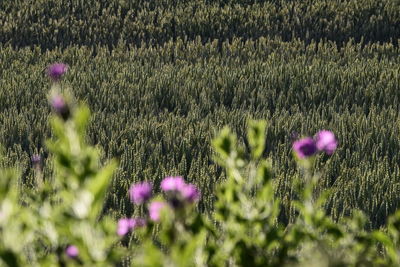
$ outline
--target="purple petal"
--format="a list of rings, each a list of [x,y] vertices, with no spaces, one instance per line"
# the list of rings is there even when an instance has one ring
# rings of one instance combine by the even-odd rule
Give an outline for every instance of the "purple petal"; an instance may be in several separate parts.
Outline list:
[[[123,218],[118,221],[117,234],[121,236],[122,236],[128,233],[133,226],[134,224],[134,220],[129,218]]]
[[[335,136],[333,133],[333,132],[326,130],[322,130],[317,133],[315,138],[316,142],[317,149],[321,151],[323,151],[329,155],[333,154],[337,147],[337,141]]]
[[[314,140],[310,137],[306,137],[306,138],[301,139],[294,142],[292,147],[295,152],[299,158],[305,158],[309,157],[313,155],[317,152],[317,148]]]
[[[65,64],[61,63],[54,63],[48,67],[47,72],[48,76],[54,81],[59,81],[63,75],[67,72],[68,68],[69,67]]]
[[[67,103],[62,95],[56,94],[50,99],[50,102],[51,106],[55,112],[57,114],[65,119],[65,120],[68,119],[69,115],[70,115],[70,111],[69,107]]]
[[[182,177],[178,176],[175,177],[171,176],[163,179],[163,180],[161,183],[161,189],[166,192],[169,191],[178,191],[184,188],[185,184],[186,185],[184,180]]]
[[[74,245],[70,245],[66,248],[65,253],[66,253],[68,257],[73,258],[77,257],[79,255],[79,251],[77,247]]]
[[[41,160],[41,156],[37,154],[34,154],[33,156],[32,154],[31,161],[33,165],[37,165],[40,164]]]
[[[151,198],[152,196],[152,186],[150,183],[144,182],[143,183],[139,183],[132,185],[129,191],[131,201],[136,204],[141,204],[145,202]]]
[[[161,212],[161,211],[165,206],[166,208],[166,203],[161,201],[154,201],[150,204],[149,209],[149,215],[151,220],[157,222],[160,220]]]
[[[181,192],[182,195],[184,199],[191,203],[195,202],[199,200],[200,196],[198,189],[192,184],[189,184],[185,186]]]
[[[146,225],[146,220],[142,218],[123,218],[118,221],[117,232],[117,233],[119,236],[123,236],[125,235],[132,230],[138,228],[138,227],[142,227]]]

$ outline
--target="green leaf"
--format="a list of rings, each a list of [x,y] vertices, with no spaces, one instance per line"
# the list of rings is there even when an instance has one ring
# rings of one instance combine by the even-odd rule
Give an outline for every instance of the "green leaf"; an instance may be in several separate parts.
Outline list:
[[[90,215],[93,219],[98,215],[102,207],[106,191],[113,175],[117,167],[117,161],[113,160],[97,173],[94,177],[87,181],[86,188],[88,191],[92,193],[93,197],[92,209],[91,210]]]
[[[157,247],[152,244],[151,240],[147,240],[142,246],[143,249],[141,254],[133,258],[132,266],[142,267],[160,267],[165,266],[164,264],[166,263],[167,259]]]
[[[76,129],[78,133],[81,137],[85,136],[85,131],[90,118],[90,112],[89,108],[85,105],[81,105],[76,111],[75,114],[75,118],[74,118],[76,126]]]
[[[235,149],[236,145],[236,137],[235,135],[231,133],[230,129],[226,126],[220,133],[213,141],[212,143],[214,148],[221,158],[223,160],[227,159]]]
[[[377,231],[372,232],[371,236],[377,241],[382,243],[383,244],[387,247],[393,247],[394,245],[392,241],[387,235],[380,231],[376,230]]]
[[[253,158],[256,159],[260,158],[265,148],[265,140],[266,122],[264,121],[255,121],[253,120],[249,122],[248,133],[248,141],[250,145],[251,149],[251,153]]]
[[[9,250],[0,250],[0,258],[1,258],[3,262],[7,264],[7,266],[14,267],[20,266],[20,264],[18,262],[18,258],[15,254],[15,253]]]
[[[173,246],[172,257],[176,266],[182,267],[191,266],[197,266],[196,261],[198,260],[202,261],[201,257],[200,257],[196,259],[196,256],[201,256],[197,254],[198,250],[201,250],[204,243],[205,242],[206,234],[205,232],[201,232],[200,234],[192,236],[182,247],[178,244]]]
[[[383,244],[388,254],[388,255],[393,262],[398,263],[399,259],[397,251],[395,246],[392,240],[387,235],[380,231],[376,230],[377,231],[372,232],[371,236],[377,241]]]
[[[64,125],[64,123],[59,117],[55,116],[53,116],[50,121],[51,126],[55,136],[56,137],[60,140],[58,142],[66,140],[66,133]]]
[[[273,175],[272,170],[272,164],[270,160],[265,160],[260,163],[257,170],[257,177],[256,175],[257,182],[263,185],[267,184],[271,179]]]

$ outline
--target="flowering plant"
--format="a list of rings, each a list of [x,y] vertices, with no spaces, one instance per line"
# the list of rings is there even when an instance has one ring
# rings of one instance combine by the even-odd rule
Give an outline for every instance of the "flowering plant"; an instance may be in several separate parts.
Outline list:
[[[400,262],[399,254],[400,236],[400,211],[389,218],[386,230],[365,231],[365,217],[357,211],[344,221],[334,222],[326,213],[324,207],[328,194],[316,194],[314,190],[320,175],[314,168],[314,156],[320,152],[331,156],[339,146],[333,131],[321,130],[314,137],[305,137],[294,141],[292,148],[302,175],[293,178],[293,211],[297,216],[295,220],[285,224],[279,220],[282,199],[277,196],[271,160],[264,159],[266,121],[250,121],[247,136],[250,155],[245,154],[236,137],[227,127],[214,140],[215,160],[225,171],[226,179],[217,186],[215,206],[210,216],[196,212],[196,205],[201,199],[200,189],[179,176],[170,176],[163,179],[159,189],[146,181],[133,184],[127,191],[132,204],[144,211],[140,217],[113,218],[102,211],[108,186],[117,167],[116,161],[111,161],[102,166],[100,162],[100,151],[85,142],[85,131],[91,114],[84,105],[74,105],[67,93],[61,91],[60,81],[67,69],[65,65],[56,65],[48,68],[53,88],[50,101],[54,114],[50,119],[54,135],[47,143],[55,167],[51,179],[44,180],[41,171],[42,160],[40,155],[33,155],[32,160],[36,175],[36,185],[33,189],[18,185],[18,168],[0,168],[0,266],[113,266],[117,265],[146,266],[378,266],[398,266]]]

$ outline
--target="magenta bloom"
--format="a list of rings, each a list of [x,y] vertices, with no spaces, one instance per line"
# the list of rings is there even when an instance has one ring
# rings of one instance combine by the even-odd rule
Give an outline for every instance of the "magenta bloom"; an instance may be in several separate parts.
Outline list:
[[[51,98],[51,105],[54,110],[59,111],[66,108],[64,107],[68,106],[67,105],[64,99],[61,95],[56,95]]]
[[[175,177],[171,176],[163,179],[161,183],[161,189],[166,192],[169,191],[178,191],[182,190],[185,186],[186,185],[184,180],[182,177],[178,176]]]
[[[65,64],[61,63],[54,63],[48,67],[47,72],[48,76],[54,81],[59,81],[63,75],[67,72],[68,68],[69,67]]]
[[[142,182],[142,183],[133,184],[129,190],[130,197],[132,202],[136,204],[141,204],[145,202],[151,198],[152,194],[152,186],[150,183],[146,182]]]
[[[133,219],[123,218],[118,221],[117,232],[118,235],[122,236],[126,234],[133,228],[134,224],[134,223]]]
[[[119,236],[123,236],[133,229],[144,226],[146,225],[146,221],[144,219],[140,218],[133,218],[135,219],[129,218],[123,218],[118,221],[117,233]]]
[[[295,152],[299,158],[305,158],[309,157],[313,155],[317,152],[317,147],[315,142],[311,137],[307,137],[302,139],[301,139],[294,142],[292,147]]]
[[[187,201],[191,203],[195,202],[199,200],[200,196],[198,189],[192,184],[187,184],[181,191],[182,197]]]
[[[151,220],[157,222],[160,220],[161,212],[161,211],[165,206],[166,208],[166,203],[161,201],[154,201],[150,203],[149,210],[149,215]]]
[[[37,154],[34,154],[31,158],[31,160],[32,164],[36,166],[37,165],[41,163],[41,156]]]
[[[55,95],[51,98],[50,102],[51,106],[55,112],[57,114],[63,118],[65,120],[67,120],[70,115],[70,110],[68,106],[68,105],[62,95]]]
[[[66,248],[65,252],[68,257],[72,258],[76,258],[78,256],[79,252],[78,248],[74,245],[70,245]]]
[[[321,130],[315,135],[316,146],[318,150],[323,151],[327,154],[330,155],[336,150],[338,144],[335,136],[332,131],[325,130]]]
[[[41,168],[41,160],[42,160],[40,155],[36,154],[34,154],[33,156],[32,154],[31,161],[33,166],[36,170],[40,170]]]

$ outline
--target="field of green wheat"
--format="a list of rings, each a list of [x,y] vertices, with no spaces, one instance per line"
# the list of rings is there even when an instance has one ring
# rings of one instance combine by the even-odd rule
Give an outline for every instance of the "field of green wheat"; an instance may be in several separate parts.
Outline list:
[[[245,138],[248,119],[263,119],[267,121],[265,157],[271,157],[275,173],[276,195],[282,198],[281,222],[289,223],[295,215],[292,204],[295,163],[291,156],[293,135],[311,135],[321,128],[333,131],[339,140],[339,147],[332,157],[317,156],[317,164],[325,161],[317,191],[333,190],[325,208],[335,221],[355,209],[361,209],[369,218],[368,227],[377,228],[386,223],[386,218],[400,207],[400,47],[400,2],[396,0],[299,1],[293,0],[184,0],[134,1],[122,0],[102,1],[60,0],[2,0],[0,4],[0,142],[7,152],[2,165],[18,165],[23,174],[21,186],[33,186],[32,155],[39,154],[43,157],[44,179],[51,176],[52,171],[44,140],[51,136],[48,120],[50,110],[47,97],[48,87],[47,66],[54,62],[64,62],[70,67],[62,82],[63,88],[70,88],[77,99],[86,103],[93,112],[87,137],[88,142],[104,149],[104,159],[117,158],[120,164],[107,195],[103,213],[129,216],[135,212],[126,192],[132,183],[145,180],[152,181],[157,189],[161,180],[167,175],[181,175],[199,187],[202,195],[198,208],[203,213],[213,213],[215,185],[226,178],[224,171],[215,165],[210,141],[224,125],[229,125],[238,135],[239,142],[248,148]]]

